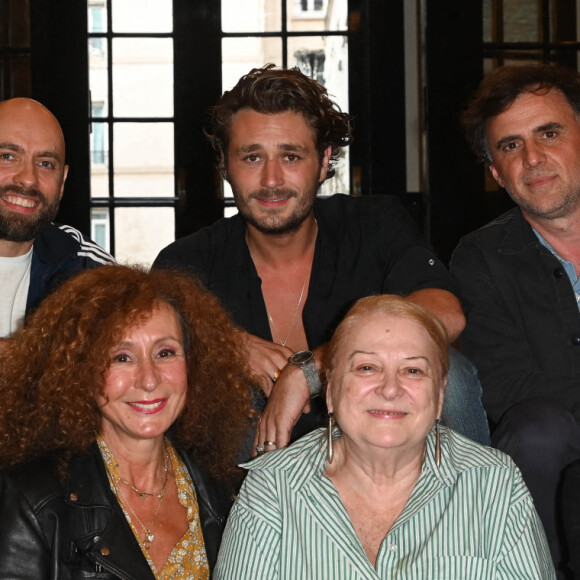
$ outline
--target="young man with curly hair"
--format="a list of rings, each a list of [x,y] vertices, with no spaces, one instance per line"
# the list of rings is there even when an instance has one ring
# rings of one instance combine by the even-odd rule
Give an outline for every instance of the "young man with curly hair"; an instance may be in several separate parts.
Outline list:
[[[268,64],[243,76],[232,90],[226,92],[212,112],[212,126],[208,136],[217,153],[219,166],[232,187],[239,214],[172,243],[159,254],[154,267],[172,266],[190,269],[217,295],[239,325],[246,330],[245,340],[253,370],[261,377],[263,392],[270,398],[258,428],[254,450],[259,453],[288,445],[293,427],[321,385],[316,366],[321,345],[328,341],[346,311],[357,299],[371,294],[392,293],[403,295],[435,312],[445,325],[452,343],[464,327],[464,317],[452,278],[394,196],[356,198],[339,194],[326,198],[316,198],[320,185],[333,175],[341,150],[352,141],[350,118],[331,101],[325,88],[296,69],[280,69]],[[449,401],[456,410],[447,414],[461,430],[485,442],[487,426],[479,399],[479,384],[470,368],[461,378],[449,381],[461,385],[451,390]],[[315,426],[316,419],[294,431],[294,436]],[[460,354],[455,352],[455,372]]]

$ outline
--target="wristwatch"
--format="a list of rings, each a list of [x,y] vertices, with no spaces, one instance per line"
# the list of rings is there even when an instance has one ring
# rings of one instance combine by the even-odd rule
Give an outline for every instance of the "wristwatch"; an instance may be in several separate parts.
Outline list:
[[[289,363],[298,366],[303,370],[311,396],[312,397],[319,395],[322,387],[320,378],[314,357],[313,352],[305,350],[295,352],[289,359]]]

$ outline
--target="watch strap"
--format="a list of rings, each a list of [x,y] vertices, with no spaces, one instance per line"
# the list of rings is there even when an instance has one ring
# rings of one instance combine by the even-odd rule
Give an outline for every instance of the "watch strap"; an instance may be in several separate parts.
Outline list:
[[[312,397],[320,395],[321,390],[322,386],[318,370],[314,359],[311,360],[300,366],[304,373],[311,396]]]

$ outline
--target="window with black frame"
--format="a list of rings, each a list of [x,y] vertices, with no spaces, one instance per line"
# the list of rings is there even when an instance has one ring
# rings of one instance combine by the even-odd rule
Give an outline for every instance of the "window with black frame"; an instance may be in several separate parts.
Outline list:
[[[93,228],[103,232],[103,222],[107,223],[108,238],[104,246],[121,261],[151,262],[159,248],[171,242],[175,235],[175,213],[179,201],[176,193],[174,154],[174,112],[173,23],[172,4],[164,0],[88,0],[89,33],[88,38],[91,109],[91,200]],[[344,110],[348,110],[348,65],[347,0],[340,0],[330,3],[320,0],[221,0],[222,69],[221,73],[222,91],[234,85],[239,77],[251,69],[271,62],[281,66],[297,66],[326,86],[332,97]],[[350,190],[349,164],[346,156],[332,182],[324,186],[322,194]],[[234,211],[230,188],[223,183],[223,203],[226,216]]]
[[[556,62],[578,68],[578,52],[580,46],[578,42],[577,3],[566,0],[519,0],[515,2],[500,0],[483,0],[483,40],[484,74],[488,74],[500,66],[534,62]],[[497,184],[486,172],[486,190],[493,191],[499,189]]]
[[[89,35],[88,40],[91,111],[91,229],[94,236],[120,261],[151,263],[160,247],[173,241],[175,229],[175,196],[173,90],[173,17],[171,3],[164,0],[88,0]]]
[[[251,69],[269,63],[287,67],[295,66],[325,86],[334,101],[345,111],[349,111],[348,44],[348,31],[347,27],[348,5],[347,0],[331,2],[320,0],[221,0],[222,28],[222,86],[224,90],[232,87],[240,77]],[[320,191],[321,196],[336,192],[350,193],[350,173],[348,153],[338,167],[336,176],[324,184]],[[224,200],[227,216],[235,212],[231,190],[228,184],[224,183]]]

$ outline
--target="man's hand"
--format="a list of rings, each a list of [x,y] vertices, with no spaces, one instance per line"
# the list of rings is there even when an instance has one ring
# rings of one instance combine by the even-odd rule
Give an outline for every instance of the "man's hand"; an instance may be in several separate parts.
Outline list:
[[[269,400],[258,425],[253,450],[253,456],[257,453],[256,446],[264,446],[264,451],[271,451],[277,448],[286,447],[289,443],[292,430],[303,412],[308,413],[310,409],[310,392],[302,369],[289,363],[282,371],[270,394]],[[268,442],[275,445],[264,445]]]
[[[244,333],[245,346],[249,355],[249,364],[251,369],[260,380],[260,386],[267,397],[269,397],[274,383],[277,377],[288,363],[288,358],[293,354],[292,350],[288,348],[270,341],[264,340],[248,333]]]

